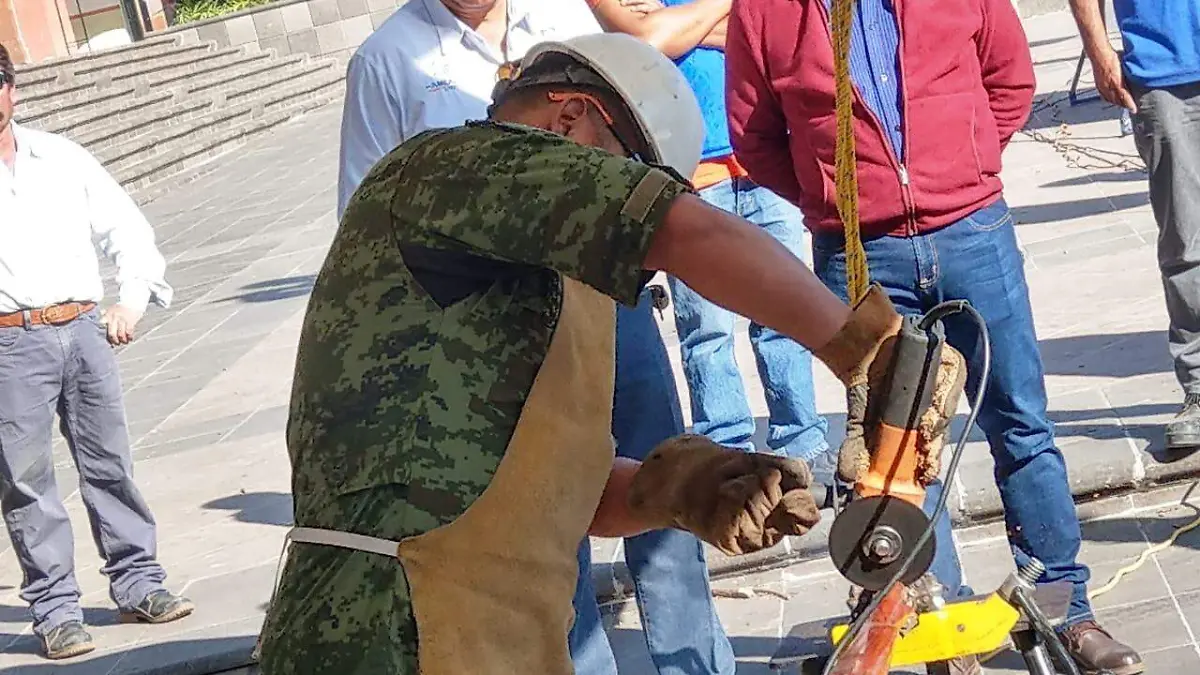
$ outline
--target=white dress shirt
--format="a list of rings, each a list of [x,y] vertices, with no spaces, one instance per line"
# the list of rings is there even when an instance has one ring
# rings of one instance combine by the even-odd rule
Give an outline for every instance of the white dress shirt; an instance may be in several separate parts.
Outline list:
[[[520,59],[535,43],[603,32],[584,0],[508,0],[507,55],[500,53],[454,15],[438,0],[409,0],[362,44],[350,61],[347,74],[347,91],[342,122],[338,200],[338,220],[358,185],[375,163],[405,140],[427,129],[453,127],[475,119],[485,119],[498,69],[506,60]]]
[[[104,293],[96,247],[118,266],[119,303],[141,313],[152,297],[161,307],[168,307],[173,291],[164,280],[165,262],[156,247],[153,230],[132,199],[88,151],[64,137],[28,129],[12,124],[16,140],[16,158],[12,170],[0,161],[0,313],[9,313],[67,302],[102,302]]]

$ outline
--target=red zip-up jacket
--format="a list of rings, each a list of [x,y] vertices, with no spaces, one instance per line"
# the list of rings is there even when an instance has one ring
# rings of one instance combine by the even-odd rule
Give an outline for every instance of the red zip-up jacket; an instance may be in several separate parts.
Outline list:
[[[902,164],[888,142],[880,122],[856,91],[854,128],[857,148],[860,219],[863,234],[907,236],[944,227],[997,200],[1003,189],[1000,177],[1002,151],[1030,114],[1035,82],[1028,42],[1011,0],[893,0],[900,27],[900,62],[905,160]],[[836,135],[834,62],[828,11],[823,0],[735,0],[727,32],[727,106],[735,155],[754,181],[802,207],[807,227],[818,232],[840,232],[834,177]]]

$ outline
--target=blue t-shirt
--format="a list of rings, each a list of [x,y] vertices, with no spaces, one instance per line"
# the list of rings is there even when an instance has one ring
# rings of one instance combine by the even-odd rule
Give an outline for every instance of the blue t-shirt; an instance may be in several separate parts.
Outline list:
[[[706,160],[726,157],[733,154],[728,127],[725,93],[725,56],[723,51],[701,46],[676,60],[676,64],[689,82],[699,103],[706,126],[706,133],[702,157]],[[685,4],[692,0],[664,0],[664,5],[671,6]]]
[[[1148,87],[1168,87],[1200,81],[1200,0],[1114,0],[1114,10],[1124,45],[1124,66],[1132,80]]]

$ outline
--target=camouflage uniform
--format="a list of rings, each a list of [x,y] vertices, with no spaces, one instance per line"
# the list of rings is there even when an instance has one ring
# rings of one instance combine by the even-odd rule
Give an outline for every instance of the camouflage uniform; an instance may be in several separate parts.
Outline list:
[[[401,542],[455,523],[492,483],[521,421],[534,417],[525,406],[552,343],[563,330],[565,292],[581,281],[607,304],[607,327],[613,325],[613,299],[632,305],[649,277],[641,267],[653,233],[674,198],[689,188],[666,173],[536,129],[495,123],[474,123],[456,129],[425,132],[402,145],[374,166],[351,201],[314,288],[301,336],[287,431],[297,525],[357,533]],[[293,544],[263,632],[262,670],[268,675],[312,673],[417,675],[419,610],[414,617],[412,566],[379,554],[300,543]],[[567,580],[561,616],[570,617],[576,546],[586,533],[576,518],[561,536],[568,557],[565,571],[555,564],[509,577],[518,585],[532,576]],[[589,476],[586,490],[545,497],[590,515],[594,510],[612,459],[608,445],[603,474]],[[595,381],[569,383],[583,395],[594,389],[611,416],[612,374]],[[568,625],[546,625],[548,643],[566,645]],[[608,354],[576,354],[581,361],[612,362],[611,348]],[[502,666],[483,663],[464,672],[503,672]],[[443,672],[435,663],[421,663],[421,673]],[[574,472],[570,460],[546,471]],[[513,551],[528,548],[529,541],[511,541]],[[607,436],[611,418],[595,420]],[[429,634],[421,623],[422,659]],[[453,608],[470,618],[477,606]],[[595,345],[612,345],[609,329]],[[460,596],[439,592],[442,605]],[[548,521],[544,531],[549,538],[556,524]],[[462,556],[444,556],[448,566]]]

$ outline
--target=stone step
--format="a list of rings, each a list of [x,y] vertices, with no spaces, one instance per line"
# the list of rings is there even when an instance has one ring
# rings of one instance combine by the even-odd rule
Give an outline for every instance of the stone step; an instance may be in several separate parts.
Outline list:
[[[310,78],[315,82],[324,83],[335,82],[344,79],[342,71],[331,62],[312,63],[305,59],[300,60],[282,61],[283,67],[270,70],[259,70],[252,76],[243,77],[211,89],[197,90],[189,90],[189,95],[211,94],[218,99],[230,104],[244,101],[259,95],[268,94],[273,96],[277,92],[286,89],[292,84],[301,83]]]
[[[180,45],[168,51],[134,61],[97,65],[90,64],[75,71],[75,77],[100,79],[107,76],[114,80],[125,79],[172,69],[214,58],[221,54],[240,53],[240,49],[232,47],[218,48],[214,43],[198,43],[186,45]]]
[[[223,81],[218,88],[206,89],[200,94],[175,95],[176,107],[187,112],[182,119],[173,119],[159,107],[147,109],[122,121],[116,122],[86,136],[85,146],[95,153],[106,165],[112,162],[124,162],[126,157],[141,152],[161,152],[161,141],[174,138],[179,134],[197,133],[199,129],[193,124],[214,118],[220,119],[223,111],[235,112],[245,106],[259,103],[265,108],[270,97],[277,92],[287,90],[298,81],[310,80],[323,86],[338,81],[338,73],[330,66],[316,67],[303,61],[294,60],[273,65],[278,67],[259,71],[250,76]]]
[[[263,132],[304,112],[337,100],[341,95],[341,79],[331,74],[325,74],[265,93],[255,100],[213,111],[208,115],[160,134],[152,134],[98,153],[110,171],[130,190],[143,190],[189,168],[186,164],[207,161],[234,148],[252,135]]]
[[[64,131],[65,134],[94,153],[102,149],[128,141],[157,129],[186,124],[211,112],[215,106],[212,100],[198,99],[175,104],[169,92],[164,92],[151,99],[153,103],[119,118],[112,119],[104,124],[93,124]]]
[[[151,75],[139,82],[121,82],[99,91],[89,99],[82,99],[62,107],[39,105],[28,109],[22,106],[21,113],[25,119],[37,122],[47,128],[63,129],[76,128],[85,123],[94,123],[108,115],[119,114],[141,107],[139,99],[149,96],[159,100],[165,93],[174,98],[202,91],[208,88],[237,80],[303,60],[303,55],[274,60],[269,53],[254,53],[233,57],[229,60],[212,62],[195,71],[183,74],[167,72]]]
[[[337,101],[343,89],[343,71],[332,61],[313,61],[305,54],[278,57],[272,52],[249,47],[221,48],[210,42],[181,44],[176,37],[169,37],[46,63],[21,69],[22,104],[17,109],[17,120],[31,127],[68,136],[90,150],[140,202],[160,186],[176,186],[179,180],[202,173],[209,160],[304,112]]]
[[[169,106],[174,104],[175,93],[165,88],[161,91],[148,92],[139,96],[120,97],[109,99],[94,105],[90,105],[48,116],[37,120],[36,125],[44,131],[67,134],[73,137],[78,134],[93,133],[100,127],[128,120],[141,114],[147,114],[157,106]]]
[[[214,72],[180,83],[180,90],[189,96],[220,95],[231,87],[238,87],[239,83],[253,79],[258,82],[296,75],[295,70],[297,66],[305,67],[309,62],[307,55],[291,55],[284,57],[266,57],[239,65],[238,70],[227,72]]]
[[[174,88],[178,85],[190,90],[192,83],[204,79],[218,77],[233,78],[240,77],[245,70],[250,69],[273,60],[270,53],[261,51],[247,52],[237,48],[226,48],[221,50],[222,58],[202,61],[189,68],[181,70],[168,70],[157,72],[146,77],[145,82],[148,87],[154,89]],[[304,56],[296,56],[289,59],[298,59]]]
[[[159,54],[172,51],[182,45],[177,36],[151,37],[141,42],[90,52],[82,52],[69,56],[50,59],[33,64],[17,66],[18,82],[53,74],[57,76],[63,74],[70,74],[80,67],[87,68],[115,63],[127,63],[149,58],[154,58]]]
[[[31,91],[22,87],[22,99],[26,105],[53,107],[68,105],[74,101],[88,98],[100,90],[115,85],[119,86],[149,75],[172,70],[193,68],[213,60],[239,55],[240,51],[234,48],[216,50],[212,44],[197,44],[180,47],[172,51],[160,54],[155,57],[126,64],[105,65],[78,71],[68,80],[60,79],[54,83],[45,83]]]
[[[220,133],[156,158],[153,162],[147,162],[116,174],[117,178],[139,203],[144,203],[178,189],[180,185],[206,173],[220,164],[211,161],[236,149],[258,135],[262,134],[312,109],[329,103],[336,99],[337,93],[322,97],[311,97],[305,104],[248,121],[241,124],[222,128]]]
[[[52,124],[60,118],[79,113],[83,110],[96,106],[113,104],[117,100],[134,97],[135,89],[131,83],[119,86],[112,86],[99,91],[92,87],[92,95],[65,102],[60,105],[51,105],[46,103],[21,101],[16,108],[15,117],[17,121],[40,129]]]
[[[61,76],[58,72],[52,70],[36,71],[29,73],[23,73],[18,69],[16,77],[18,85],[23,96],[29,92],[38,92],[42,87],[51,86],[62,86],[58,84]]]
[[[197,95],[195,90],[203,90],[215,83],[233,86],[240,80],[265,71],[270,71],[305,60],[300,56],[273,61],[267,53],[242,55],[237,60],[222,64],[213,64],[183,76],[169,75],[149,79],[139,86],[147,92],[142,94],[138,89],[126,96],[110,98],[96,104],[55,113],[40,120],[44,128],[51,131],[80,133],[87,129],[90,134],[98,127],[113,124],[128,125],[140,115],[152,114],[151,107],[184,103],[189,99],[200,98],[211,101],[213,92]]]
[[[125,186],[139,204],[144,204],[164,196],[190,181],[200,177],[221,166],[221,162],[206,161],[199,163],[194,162],[187,165],[170,168],[170,173],[158,173],[155,180],[138,183],[129,183]],[[297,90],[302,90],[293,97],[300,102],[289,108],[287,102],[282,100],[267,106],[268,112],[277,108],[288,109],[293,118],[301,116],[322,106],[339,102],[344,95],[344,81],[338,80],[333,86],[324,88],[318,91],[306,91],[309,87],[305,85],[297,85]],[[235,149],[244,143],[252,139],[252,135],[247,135],[240,140],[227,144],[211,153],[213,158]],[[268,132],[269,128],[255,133]]]

